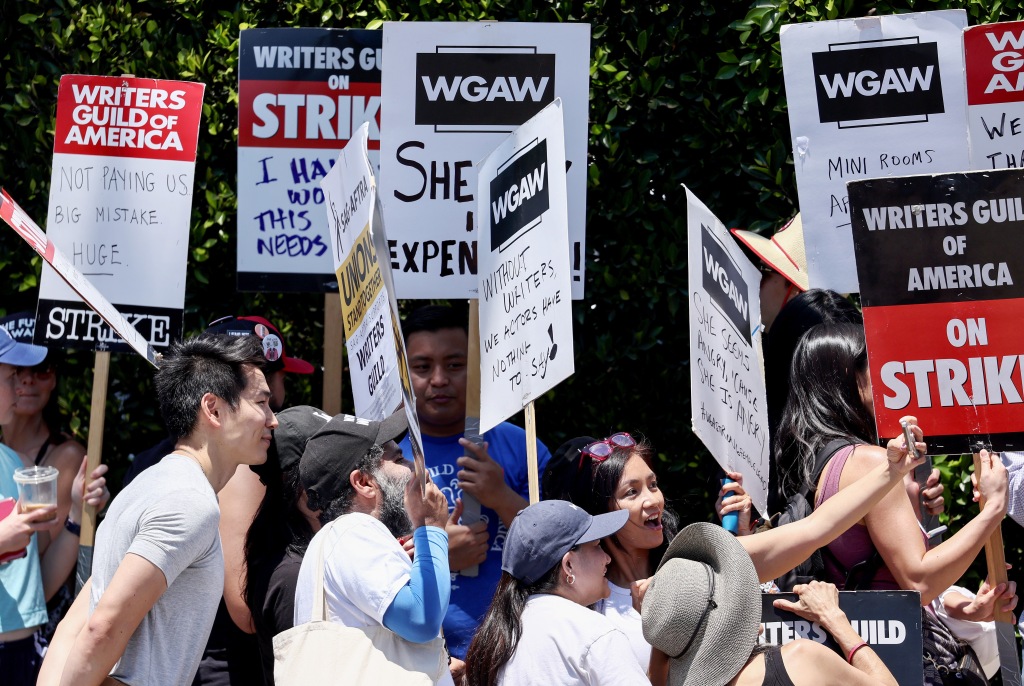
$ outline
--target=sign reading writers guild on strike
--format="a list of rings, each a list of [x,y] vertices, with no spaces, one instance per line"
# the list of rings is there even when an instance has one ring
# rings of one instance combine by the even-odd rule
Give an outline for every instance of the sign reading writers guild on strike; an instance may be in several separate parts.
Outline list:
[[[964,170],[969,167],[961,34],[968,21],[962,9],[787,25],[780,32],[795,165],[811,287],[847,292],[859,291],[856,269],[851,259],[852,243],[846,182],[855,179]]]
[[[1024,166],[1024,22],[1019,21],[975,26],[965,30],[963,37],[966,66],[968,108],[971,148],[971,169],[1018,168]]]
[[[480,434],[491,429],[573,374],[574,368],[569,244],[562,101],[557,99],[517,129],[478,165],[477,189],[478,204],[481,396]]]
[[[687,189],[688,285],[691,297],[689,310],[692,428],[723,468],[743,474],[745,488],[759,512],[766,513],[770,454],[765,385],[761,369],[760,299],[760,272],[747,258],[722,224],[694,194]]]
[[[47,238],[71,259],[71,264],[109,300],[152,346],[165,347],[181,335],[197,140],[205,86],[199,83],[120,77],[65,75],[59,85],[47,227]],[[50,267],[44,265],[38,303],[35,342],[76,348],[117,351],[129,350],[123,341]]]
[[[290,292],[298,291],[325,292],[337,291],[322,184],[341,150],[364,122],[369,125],[368,148],[374,169],[379,165],[381,31],[302,28],[242,29],[239,42],[238,224],[237,257],[238,286],[240,290]]]
[[[880,437],[900,434],[899,416],[915,414],[926,433],[930,454],[972,453],[972,444],[980,438],[997,450],[1024,450],[1024,339],[1019,334],[1024,315],[1024,253],[1016,248],[1024,234],[1024,171],[1018,169],[857,181],[849,185],[857,267],[859,272],[876,423]]]
[[[479,202],[475,163],[489,153],[511,132],[560,96],[563,101],[572,298],[582,298],[585,245],[590,29],[588,24],[399,22],[384,24],[384,46],[388,56],[382,76],[381,198],[391,227],[390,258],[399,295],[404,298],[475,298],[479,254],[475,226],[484,226],[483,217],[473,219]]]
[[[376,188],[371,164],[367,155],[368,125],[363,123],[341,153],[335,165],[321,183],[326,203],[332,257],[338,282],[356,416],[369,419],[382,419],[393,413],[403,403],[393,331],[392,312],[384,285],[378,253],[374,245],[372,235]]]
[[[922,660],[922,629],[920,593],[908,591],[845,591],[839,593],[839,607],[847,617],[852,627],[886,666],[900,686],[919,686],[923,683]],[[773,602],[781,598],[796,603],[797,594],[762,594],[761,634],[758,639],[761,644],[784,645],[798,639],[808,639],[822,644],[838,653],[845,659],[846,655],[835,641],[819,623],[808,621],[793,613],[775,608]]]

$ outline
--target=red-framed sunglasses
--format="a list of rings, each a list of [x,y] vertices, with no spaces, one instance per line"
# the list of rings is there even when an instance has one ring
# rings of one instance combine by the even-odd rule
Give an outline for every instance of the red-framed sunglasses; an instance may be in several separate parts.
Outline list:
[[[581,464],[583,455],[589,456],[593,462],[600,463],[607,459],[616,449],[633,447],[637,444],[630,434],[625,432],[618,432],[602,440],[591,443],[584,447],[580,452],[580,456]]]

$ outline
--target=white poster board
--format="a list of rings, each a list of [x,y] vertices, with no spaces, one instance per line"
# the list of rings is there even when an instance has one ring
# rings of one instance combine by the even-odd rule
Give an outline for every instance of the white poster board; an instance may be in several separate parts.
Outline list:
[[[339,285],[339,291],[356,416],[377,421],[389,416],[402,404],[402,392],[394,340],[391,334],[393,327],[388,295],[384,287],[379,258],[373,243],[371,232],[375,205],[376,185],[370,161],[367,155],[368,124],[363,123],[339,155],[337,162],[321,183],[327,210],[332,259]]]
[[[846,182],[857,179],[959,171],[969,168],[963,56],[961,34],[968,21],[963,10],[948,10],[788,25],[781,28],[782,55],[794,159],[811,286],[845,293],[859,291],[854,259]]]
[[[46,235],[103,296],[134,324],[150,345],[164,348],[181,336],[197,141],[205,84],[198,83],[122,77],[66,75],[60,79]],[[37,312],[35,342],[92,350],[129,350],[119,337],[49,266],[43,267]]]
[[[239,87],[237,273],[239,291],[328,292],[337,290],[321,184],[342,149],[363,123],[369,123],[369,155],[375,170],[379,163],[379,147],[381,31],[316,28],[262,28],[241,30],[239,40]]]
[[[692,429],[724,469],[742,473],[744,487],[759,512],[766,515],[770,451],[765,383],[759,361],[761,357],[760,304],[759,298],[760,272],[746,257],[720,221],[687,189],[687,208],[690,368]]]
[[[383,40],[387,57],[382,76],[381,200],[388,217],[391,261],[400,298],[476,298],[478,250],[474,215],[478,205],[475,163],[489,153],[512,131],[558,97],[563,100],[567,173],[569,227],[573,298],[582,298],[585,244],[590,36],[589,24],[501,23],[385,22]]]
[[[966,65],[968,113],[971,150],[971,169],[984,170],[1024,167],[1024,57],[1024,20],[968,27],[963,36]]]
[[[480,430],[482,435],[573,374],[574,365],[565,155],[562,102],[558,99],[517,129],[477,166],[479,269],[481,395]]]

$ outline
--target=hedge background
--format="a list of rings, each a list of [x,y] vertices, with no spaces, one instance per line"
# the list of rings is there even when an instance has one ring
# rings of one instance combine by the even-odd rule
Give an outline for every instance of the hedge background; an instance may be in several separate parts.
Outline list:
[[[574,303],[577,374],[538,402],[539,433],[552,449],[570,436],[627,430],[649,436],[659,455],[663,485],[686,522],[712,516],[714,462],[690,431],[687,348],[684,182],[728,225],[770,231],[794,213],[796,198],[778,33],[784,23],[963,6],[972,24],[1022,18],[1024,3],[994,0],[873,2],[846,0],[666,1],[423,0],[412,2],[250,0],[242,4],[210,0],[104,0],[0,0],[0,69],[4,89],[0,104],[0,182],[38,222],[46,217],[57,86],[62,73],[119,74],[202,81],[207,84],[197,163],[186,301],[186,332],[199,331],[212,319],[230,313],[265,313],[283,328],[291,353],[314,362],[321,360],[323,295],[235,292],[235,245],[238,34],[243,27],[306,26],[377,28],[384,20],[452,20],[579,21],[592,23],[592,39],[586,300]],[[162,434],[145,364],[134,356],[114,356],[104,444],[116,487],[132,453],[152,445]],[[35,308],[41,260],[11,231],[0,230],[0,314]],[[92,354],[68,353],[59,390],[69,429],[86,442]],[[951,525],[972,514],[966,457],[943,462]],[[320,404],[320,377],[290,379],[289,402]],[[1024,532],[1011,523],[1005,526],[1008,561],[1021,562]]]

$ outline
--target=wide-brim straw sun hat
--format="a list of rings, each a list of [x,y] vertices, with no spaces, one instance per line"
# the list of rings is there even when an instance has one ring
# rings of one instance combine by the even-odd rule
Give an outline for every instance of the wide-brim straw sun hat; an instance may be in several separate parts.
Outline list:
[[[720,526],[706,522],[693,524],[682,530],[669,545],[661,563],[648,588],[642,606],[643,633],[647,642],[670,657],[668,686],[722,686],[736,676],[749,659],[757,640],[761,609],[759,581],[751,559],[740,543]]]
[[[801,217],[799,212],[791,221],[781,228],[770,239],[753,232],[734,228],[730,231],[736,238],[756,254],[760,259],[802,291],[809,290],[809,281],[806,254]]]

